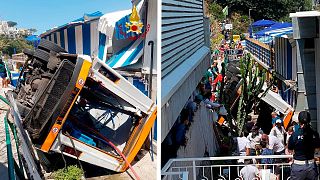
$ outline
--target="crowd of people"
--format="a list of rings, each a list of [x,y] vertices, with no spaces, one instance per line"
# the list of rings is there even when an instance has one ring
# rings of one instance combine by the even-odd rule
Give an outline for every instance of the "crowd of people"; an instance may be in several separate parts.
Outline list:
[[[183,109],[180,114],[177,121],[169,133],[164,142],[165,145],[167,146],[172,150],[166,154],[173,154],[171,158],[176,156],[178,149],[187,145],[188,139],[186,136],[186,134],[193,122],[195,112],[197,111],[199,107],[201,102],[203,102],[206,108],[214,110],[214,112],[219,113],[224,115],[226,114],[223,104],[219,103],[220,89],[222,81],[224,80],[219,68],[218,69],[219,62],[224,61],[224,51],[220,51],[217,49],[214,53],[211,66],[207,69],[192,95],[189,98]]]
[[[297,119],[293,119],[286,129],[281,118],[277,112],[271,112],[272,121],[271,119],[272,129],[268,132],[263,132],[262,130],[254,120],[247,123],[244,130],[239,137],[235,137],[237,148],[236,154],[240,156],[257,156],[280,155],[293,155],[293,158],[263,158],[239,160],[238,163],[244,165],[240,172],[241,177],[245,180],[250,180],[259,177],[259,173],[261,169],[270,169],[270,172],[279,180],[281,172],[287,173],[285,177],[290,177],[290,179],[318,179],[318,174],[317,167],[314,158],[314,152],[316,148],[320,148],[320,141],[318,133],[312,129],[310,123],[311,120],[309,112],[301,111]],[[222,75],[218,67],[220,62],[225,62],[225,51],[231,49],[235,48],[239,50],[243,50],[240,42],[235,44],[233,48],[224,41],[222,45],[214,51],[214,56],[211,67],[207,70],[194,92],[186,104],[180,115],[176,124],[165,140],[169,146],[174,146],[175,153],[180,146],[186,146],[188,141],[186,133],[193,121],[193,117],[202,101],[207,108],[213,109],[214,111],[219,113],[219,109],[223,107],[220,99],[221,83],[226,80]],[[279,163],[292,163],[291,168],[283,170]],[[269,165],[271,164],[279,164],[277,165]]]
[[[280,178],[280,173],[287,171],[280,170],[280,166],[276,165],[274,166],[269,164],[292,163],[291,171],[287,172],[286,176],[292,179],[317,179],[318,175],[317,167],[314,160],[314,153],[315,149],[320,147],[320,141],[318,133],[311,128],[310,122],[311,118],[309,113],[305,111],[301,111],[297,119],[293,119],[287,130],[283,127],[283,122],[276,112],[272,112],[272,128],[270,132],[264,132],[253,122],[248,123],[246,127],[248,130],[251,126],[250,133],[246,135],[243,132],[240,137],[235,137],[235,141],[237,142],[237,149],[238,155],[243,156],[275,155],[293,155],[293,159],[289,158],[286,159],[282,158],[266,158],[258,159],[254,162],[250,159],[247,161],[239,160],[238,163],[245,165],[240,173],[243,179],[247,180],[260,176],[257,173],[259,169],[269,169],[276,177]]]

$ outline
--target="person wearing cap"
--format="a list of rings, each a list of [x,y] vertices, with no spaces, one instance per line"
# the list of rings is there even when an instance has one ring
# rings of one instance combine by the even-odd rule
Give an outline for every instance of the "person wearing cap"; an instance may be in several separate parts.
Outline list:
[[[260,145],[261,138],[261,134],[259,133],[259,129],[261,129],[257,126],[253,126],[251,130],[251,131],[247,137],[247,138],[249,141],[249,143],[247,143],[246,148],[246,155],[256,155],[256,146],[259,145]]]
[[[285,144],[285,138],[286,132],[283,126],[282,125],[282,121],[279,119],[277,119],[275,125],[271,130],[269,134],[270,135],[272,135],[276,137],[280,140],[282,144]]]
[[[293,163],[291,167],[291,171],[290,178],[292,180],[300,180],[309,179],[313,180],[318,179],[318,175],[317,166],[314,160],[314,155],[315,149],[320,147],[320,141],[319,134],[313,130],[310,124],[311,118],[310,113],[306,111],[301,111],[298,116],[299,124],[300,124],[300,128],[292,134],[290,138],[289,137],[288,149],[293,155]]]
[[[272,118],[272,125],[275,126],[276,120],[280,119],[282,124],[282,121],[276,112],[272,112],[271,114]]]

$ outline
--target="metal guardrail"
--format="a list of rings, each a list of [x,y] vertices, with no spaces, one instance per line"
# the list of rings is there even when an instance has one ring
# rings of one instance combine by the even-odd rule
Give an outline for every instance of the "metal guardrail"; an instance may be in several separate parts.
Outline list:
[[[273,49],[266,44],[263,43],[251,38],[246,37],[246,50],[249,52],[259,60],[259,63],[263,63],[263,64],[272,68],[273,68],[274,60],[274,49]]]
[[[241,180],[240,173],[241,168],[245,166],[244,164],[239,164],[232,162],[238,160],[243,159],[254,159],[256,160],[265,158],[272,159],[287,159],[292,158],[292,155],[266,155],[262,156],[238,156],[216,157],[188,158],[184,158],[170,159],[162,169],[161,171],[162,179],[167,180],[171,180],[180,179],[184,180],[193,179],[209,180],[218,178],[224,180],[236,179]],[[265,179],[262,177],[271,172],[280,171],[280,175],[281,179],[289,179],[290,171],[289,173],[285,170],[290,170],[291,163],[275,163],[273,164],[251,164],[257,166],[261,166],[267,165],[271,167],[269,170],[262,168],[258,168],[262,174],[260,179]],[[231,164],[223,164],[223,162],[225,163],[227,162]]]

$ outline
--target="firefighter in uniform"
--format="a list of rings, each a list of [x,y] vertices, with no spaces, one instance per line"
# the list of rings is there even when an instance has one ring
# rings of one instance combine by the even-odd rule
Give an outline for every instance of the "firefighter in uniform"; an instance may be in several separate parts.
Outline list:
[[[314,159],[314,155],[315,149],[320,147],[319,142],[319,134],[313,130],[310,124],[311,118],[310,113],[306,111],[299,112],[298,118],[300,127],[297,131],[293,133],[289,140],[288,147],[289,152],[293,152],[293,162],[291,167],[291,171],[290,180],[306,180],[304,179],[313,180],[318,179],[318,172],[316,163]]]

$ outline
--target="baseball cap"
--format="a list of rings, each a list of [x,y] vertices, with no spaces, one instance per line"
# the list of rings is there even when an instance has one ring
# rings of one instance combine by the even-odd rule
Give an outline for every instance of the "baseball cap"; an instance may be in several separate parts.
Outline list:
[[[277,123],[282,123],[281,119],[277,119],[276,122]]]

